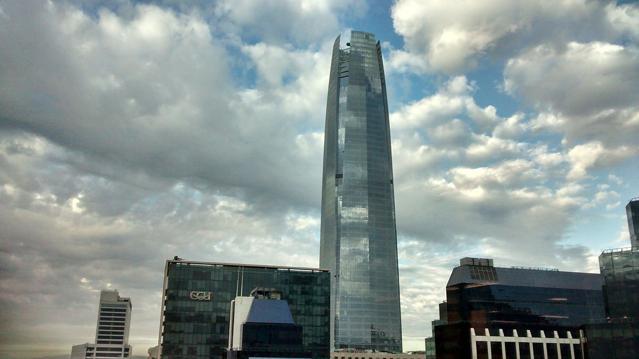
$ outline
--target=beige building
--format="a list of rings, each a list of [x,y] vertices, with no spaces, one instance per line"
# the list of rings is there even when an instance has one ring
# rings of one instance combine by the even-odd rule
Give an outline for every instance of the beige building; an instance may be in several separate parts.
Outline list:
[[[100,294],[96,331],[95,336],[96,342],[77,345],[72,347],[71,359],[106,359],[129,358],[132,352],[132,348],[128,343],[129,331],[132,307],[130,298],[120,297],[117,290],[102,290]]]

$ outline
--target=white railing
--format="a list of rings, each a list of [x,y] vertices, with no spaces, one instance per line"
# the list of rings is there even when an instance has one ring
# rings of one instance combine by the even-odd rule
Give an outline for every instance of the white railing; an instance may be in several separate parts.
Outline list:
[[[516,357],[513,359],[520,359],[520,344],[528,345],[531,359],[535,358],[533,347],[534,342],[543,344],[543,359],[555,359],[548,357],[548,345],[556,345],[557,359],[562,359],[561,345],[569,345],[570,351],[570,359],[576,359],[575,354],[574,345],[580,345],[582,341],[578,338],[573,338],[568,330],[566,339],[559,337],[558,332],[553,330],[553,337],[546,337],[544,331],[542,330],[539,337],[533,337],[530,330],[526,330],[526,336],[519,337],[516,330],[513,330],[513,336],[504,336],[503,329],[499,329],[499,335],[495,336],[491,335],[488,329],[485,329],[485,335],[477,335],[474,328],[470,328],[471,340],[471,347],[472,359],[478,359],[478,352],[477,343],[482,342],[487,343],[488,359],[493,359],[491,343],[501,343],[501,359],[508,359],[506,353],[506,343],[515,343],[515,351]],[[583,347],[581,351],[583,359]]]

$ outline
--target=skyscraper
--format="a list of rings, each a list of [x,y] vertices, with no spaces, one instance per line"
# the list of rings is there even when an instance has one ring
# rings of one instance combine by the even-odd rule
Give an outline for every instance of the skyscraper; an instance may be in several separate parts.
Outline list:
[[[98,359],[129,358],[131,351],[131,347],[128,342],[130,322],[132,306],[129,298],[120,297],[117,290],[102,290],[100,294],[100,301],[98,311],[98,318],[95,337],[96,343],[91,345],[89,343],[73,346],[72,350],[71,359]]]
[[[398,352],[402,351],[398,265],[389,120],[385,81],[380,43],[369,33],[352,31],[349,39],[337,38],[334,43],[327,101],[323,171],[320,267],[331,270],[331,345],[334,350],[353,349]]]
[[[631,199],[627,205],[626,208],[628,223],[630,233],[631,245],[634,246],[639,246],[639,197]]]

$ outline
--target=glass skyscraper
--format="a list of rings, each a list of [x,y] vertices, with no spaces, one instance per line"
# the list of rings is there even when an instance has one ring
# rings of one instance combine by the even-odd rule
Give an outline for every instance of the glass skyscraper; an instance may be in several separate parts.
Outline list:
[[[326,115],[323,171],[320,266],[332,271],[331,314],[331,345],[334,350],[349,349],[401,352],[401,326],[395,214],[389,121],[386,89],[380,44],[371,33],[352,31],[349,39],[337,38],[334,43],[330,73]]]
[[[631,245],[634,246],[639,247],[639,197],[631,199],[626,207],[627,216],[631,242]]]

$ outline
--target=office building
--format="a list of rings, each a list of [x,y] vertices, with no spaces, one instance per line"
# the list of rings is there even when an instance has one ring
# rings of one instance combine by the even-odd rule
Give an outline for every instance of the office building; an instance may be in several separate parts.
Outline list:
[[[436,355],[435,338],[433,337],[428,337],[426,338],[425,339],[425,359],[437,359]]]
[[[201,262],[174,259],[167,261],[165,269],[160,332],[159,336],[160,358],[165,359],[183,358],[198,359],[226,359],[229,345],[231,302],[237,297],[244,297],[257,288],[268,288],[279,293],[281,300],[286,301],[294,323],[302,327],[302,350],[309,353],[313,359],[329,358],[329,331],[330,273],[326,270],[307,268]]]
[[[605,307],[605,318],[594,324],[583,326],[587,339],[588,359],[630,359],[639,358],[639,246],[625,249],[617,249],[604,251],[599,257],[600,270],[604,280],[603,288]]]
[[[332,271],[331,319],[331,347],[335,350],[365,350],[395,352],[402,352],[398,265],[389,120],[381,47],[373,34],[353,30],[348,38],[339,36],[334,43],[330,73],[326,113],[322,198],[320,266]]]
[[[95,344],[89,343],[77,345],[72,347],[71,359],[99,359],[128,358],[132,351],[131,347],[128,343],[132,306],[129,298],[120,297],[117,290],[101,290],[96,330],[95,337]]]
[[[603,287],[606,313],[606,317],[613,318],[628,318],[639,319],[639,247],[631,247],[633,248],[606,250],[599,257],[600,270],[604,280]]]
[[[602,289],[602,277],[598,274],[569,272],[534,268],[510,268],[494,267],[492,260],[484,259],[464,258],[451,274],[446,289],[446,311],[445,323],[434,327],[437,359],[486,358],[490,355],[500,358],[502,353],[514,358],[519,353],[520,358],[544,357],[544,352],[550,358],[577,358],[582,354],[579,326],[597,321],[604,316],[604,307]]]
[[[234,299],[231,304],[229,331],[229,346],[227,359],[274,358],[310,358],[312,354],[303,352],[303,329],[301,325],[295,324],[287,302],[281,299],[281,293],[273,288],[257,288],[252,291],[250,296],[239,296]]]
[[[627,218],[630,235],[631,242],[631,246],[635,247],[639,246],[639,197],[631,199],[626,207]]]

